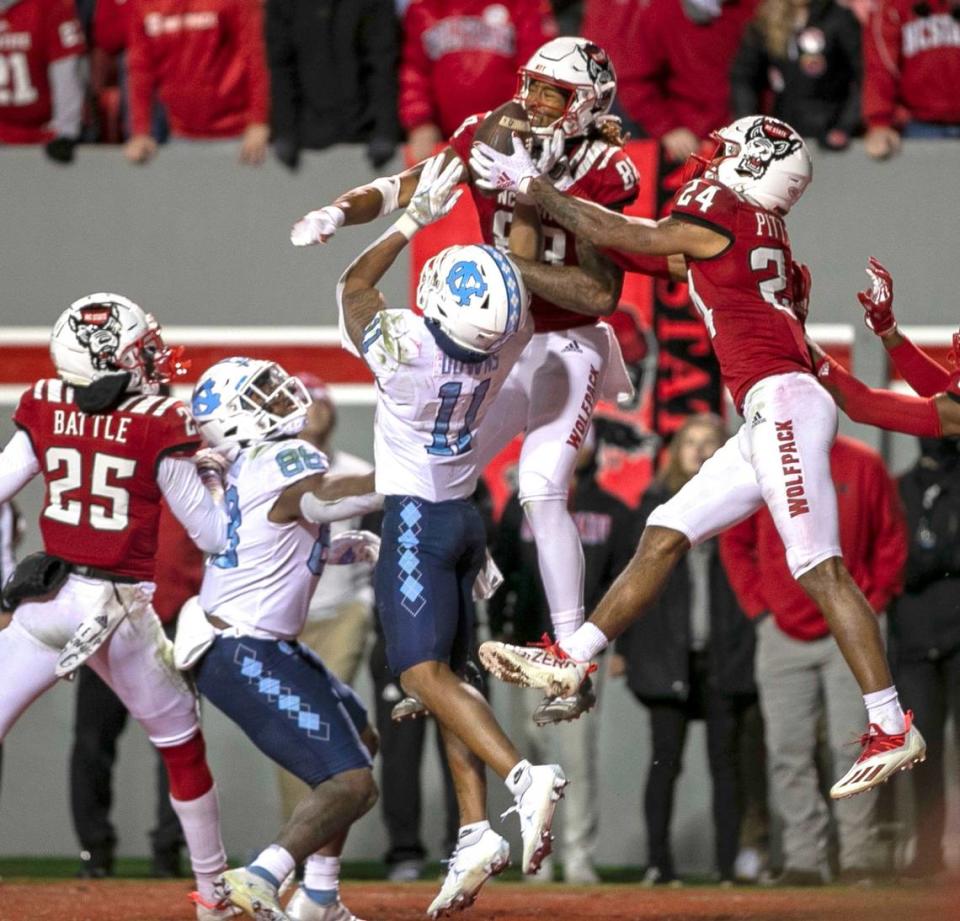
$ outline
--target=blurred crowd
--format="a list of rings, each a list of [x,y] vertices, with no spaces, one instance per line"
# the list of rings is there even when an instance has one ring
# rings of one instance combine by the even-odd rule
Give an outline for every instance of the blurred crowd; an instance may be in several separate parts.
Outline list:
[[[78,143],[121,143],[130,162],[147,163],[164,143],[231,143],[243,163],[257,165],[272,151],[285,166],[296,170],[301,152],[343,143],[364,144],[372,167],[383,165],[405,141],[414,160],[423,159],[469,115],[497,106],[514,93],[517,69],[540,44],[559,33],[584,35],[608,51],[617,70],[620,90],[615,110],[635,138],[658,138],[667,159],[681,162],[714,130],[740,116],[763,111],[787,121],[827,150],[841,151],[862,134],[869,156],[888,158],[909,138],[960,138],[960,5],[954,0],[557,0],[245,0],[0,0],[0,145],[39,144],[53,161],[69,163]]]

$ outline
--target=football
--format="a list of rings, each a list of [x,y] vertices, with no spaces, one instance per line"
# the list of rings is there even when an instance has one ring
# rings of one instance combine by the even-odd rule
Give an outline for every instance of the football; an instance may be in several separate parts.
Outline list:
[[[523,142],[529,152],[532,147],[533,134],[527,113],[522,104],[515,100],[511,100],[493,110],[486,116],[477,129],[473,140],[482,142],[503,153],[513,152],[512,138],[515,133]]]

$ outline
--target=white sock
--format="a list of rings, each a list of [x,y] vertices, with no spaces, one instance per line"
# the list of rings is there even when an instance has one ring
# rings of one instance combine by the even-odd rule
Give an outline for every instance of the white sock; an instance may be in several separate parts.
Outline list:
[[[529,761],[525,759],[517,763],[509,772],[504,782],[506,786],[512,795],[517,799],[526,789],[530,783],[530,771],[531,765]]]
[[[878,725],[886,734],[902,734],[905,730],[905,717],[899,702],[898,694],[894,685],[885,689],[867,694],[863,696],[868,715],[868,722]]]
[[[189,853],[198,893],[204,901],[213,902],[213,880],[227,868],[227,858],[220,831],[220,818],[217,788],[215,784],[208,792],[193,800],[183,801],[170,798],[172,806],[180,822]]]
[[[584,662],[592,660],[609,645],[609,640],[597,626],[588,620],[580,626],[572,635],[559,642],[561,649],[574,660]]]
[[[584,609],[582,607],[569,611],[551,612],[550,616],[553,628],[555,638],[558,642],[562,641],[572,635],[584,622]]]
[[[457,846],[469,846],[474,844],[479,840],[483,833],[491,827],[488,820],[484,820],[477,822],[468,824],[460,827],[457,840]]]
[[[567,495],[527,501],[523,503],[524,512],[536,543],[539,572],[548,606],[550,614],[558,641],[581,624],[583,615],[584,557],[579,533],[567,506]],[[568,621],[567,617],[579,615],[577,622]],[[557,617],[564,619],[559,623]]]
[[[293,857],[287,850],[276,844],[271,844],[261,852],[255,860],[248,866],[258,868],[267,872],[273,879],[277,880],[278,887],[295,868],[296,863]]]
[[[308,889],[327,891],[337,889],[339,884],[340,856],[327,856],[319,854],[312,854],[305,862],[303,883]]]

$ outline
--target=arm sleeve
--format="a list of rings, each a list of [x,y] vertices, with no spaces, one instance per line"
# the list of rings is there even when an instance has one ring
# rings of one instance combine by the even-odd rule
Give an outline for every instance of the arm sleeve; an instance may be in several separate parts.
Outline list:
[[[918,395],[929,397],[945,391],[950,386],[951,376],[949,372],[904,336],[901,344],[888,352],[896,368],[906,382]]]
[[[407,10],[403,25],[403,41],[399,72],[399,85],[398,108],[401,125],[407,132],[423,124],[436,123],[437,119],[433,103],[430,77],[431,63],[423,46],[424,14],[421,3],[413,3]]]
[[[34,476],[40,472],[40,466],[35,454],[29,437],[24,430],[19,429],[14,434],[0,455],[0,502],[6,502],[16,494]]]
[[[48,74],[51,89],[53,114],[50,124],[51,129],[57,137],[77,139],[80,133],[84,100],[84,89],[80,69],[80,56],[71,56],[55,61],[49,65]]]
[[[163,457],[158,466],[157,482],[170,509],[199,548],[207,553],[219,553],[226,547],[228,518],[223,505],[216,502],[203,486],[192,460],[173,457]]]
[[[839,36],[841,46],[848,60],[851,72],[851,80],[844,104],[840,110],[834,127],[852,136],[860,129],[862,118],[863,66],[863,33],[859,23],[854,15],[846,9],[838,9],[838,12],[843,14]]]
[[[245,59],[249,98],[247,116],[247,124],[267,124],[269,120],[269,79],[264,42],[264,32],[262,0],[244,0],[237,8],[238,21],[237,42],[237,53]]]
[[[128,78],[128,103],[130,110],[132,135],[149,135],[151,131],[151,121],[153,98],[157,80],[150,52],[150,46],[144,31],[143,12],[137,0],[132,0],[134,6],[131,10],[126,61]]]
[[[767,83],[767,63],[762,34],[752,22],[745,31],[732,65],[730,77],[731,89],[731,105],[735,119],[760,111],[760,96]]]
[[[721,534],[719,540],[720,557],[728,579],[741,608],[750,619],[754,619],[764,612],[769,612],[771,608],[763,591],[761,575],[757,560],[758,518],[755,514]]]
[[[297,113],[300,103],[300,88],[296,65],[297,56],[290,13],[291,4],[277,0],[269,0],[266,7],[265,38],[270,74],[271,100],[271,118],[274,135],[281,138],[297,138]]]
[[[933,397],[922,398],[898,394],[890,391],[870,388],[829,357],[818,369],[818,377],[844,412],[853,420],[888,430],[923,437],[942,438],[942,429],[938,411]]]
[[[383,510],[384,496],[376,492],[360,495],[348,496],[335,500],[322,500],[312,492],[305,492],[300,499],[300,509],[304,519],[315,524],[327,524],[356,517],[365,516]]]
[[[392,0],[369,0],[361,17],[361,32],[359,42],[362,71],[366,76],[366,98],[372,120],[371,138],[394,140],[400,134],[397,111],[397,86],[398,30]]]
[[[896,488],[879,457],[870,468],[873,521],[871,529],[873,536],[870,565],[871,579],[870,589],[865,594],[874,611],[879,612],[884,611],[892,600],[902,591],[907,557],[907,539],[903,511]]]
[[[901,21],[893,0],[884,0],[868,21],[864,34],[863,59],[864,63],[863,112],[868,127],[889,126],[893,124],[900,77]]]

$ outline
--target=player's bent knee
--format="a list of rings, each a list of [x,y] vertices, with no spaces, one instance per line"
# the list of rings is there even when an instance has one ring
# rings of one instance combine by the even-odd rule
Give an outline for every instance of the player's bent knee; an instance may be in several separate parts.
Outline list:
[[[404,671],[400,676],[400,683],[405,693],[414,695],[426,704],[426,698],[437,688],[441,677],[450,672],[449,666],[445,663],[437,661],[425,661],[412,666]]]
[[[339,794],[353,804],[357,819],[373,808],[379,797],[379,790],[373,775],[372,768],[359,768],[339,774],[335,779]]]
[[[177,745],[166,747],[158,747],[158,751],[165,765],[169,781],[170,794],[173,799],[180,801],[191,801],[207,793],[213,786],[214,781],[206,761],[205,752],[205,743],[202,733],[198,731],[190,740]]]

